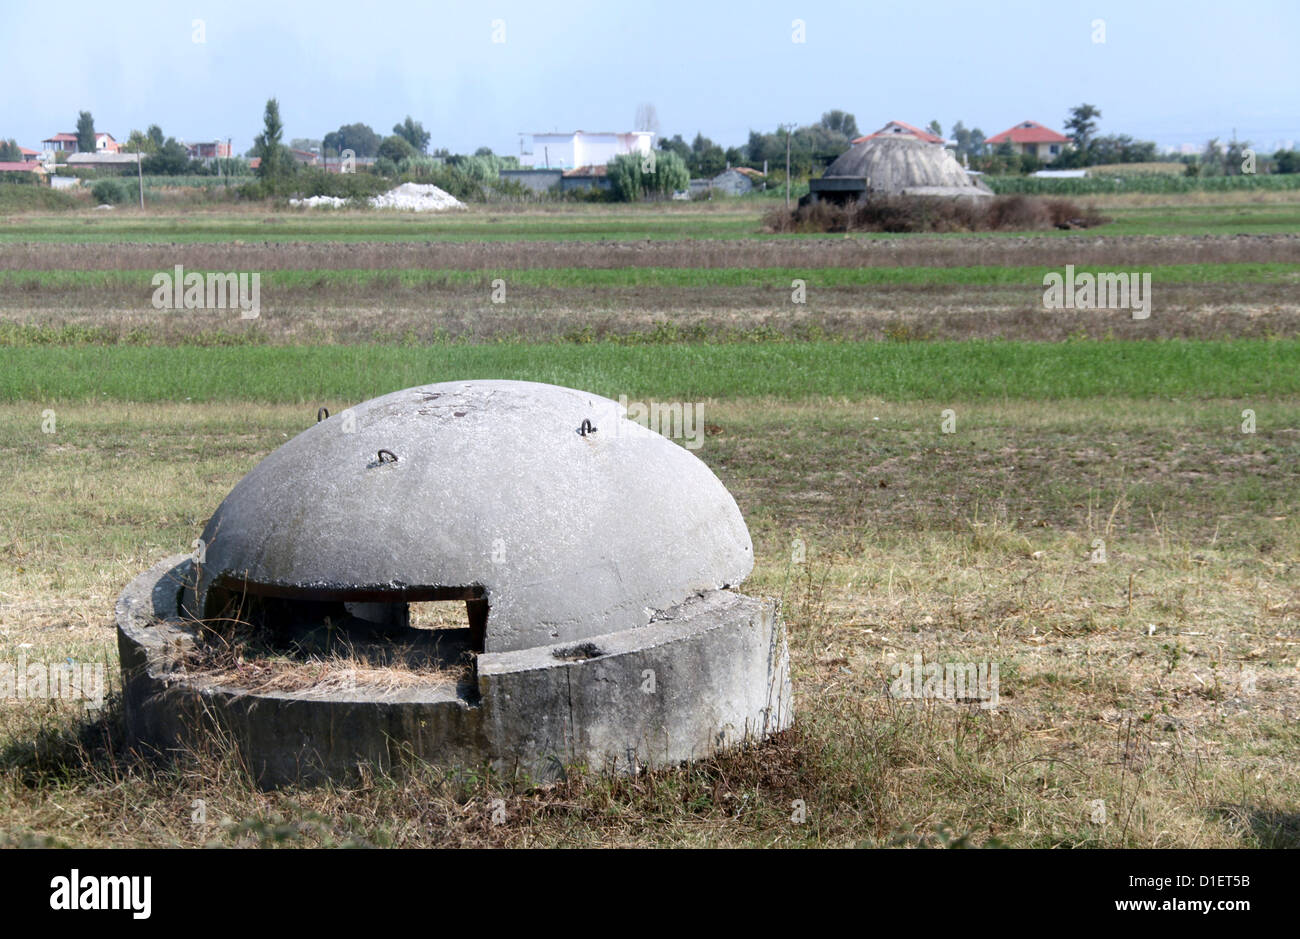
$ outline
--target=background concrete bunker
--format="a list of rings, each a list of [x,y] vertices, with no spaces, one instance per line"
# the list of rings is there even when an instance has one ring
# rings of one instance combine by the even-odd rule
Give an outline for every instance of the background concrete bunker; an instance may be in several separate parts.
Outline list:
[[[483,765],[550,779],[572,764],[626,771],[694,759],[789,727],[792,708],[785,635],[775,603],[732,592],[753,567],[752,543],[734,500],[704,463],[685,449],[625,419],[618,403],[585,392],[525,382],[473,381],[423,386],[382,396],[320,421],[269,455],[232,490],[205,527],[200,558],[171,557],[140,576],[122,593],[117,612],[129,732],[160,750],[186,746],[215,725],[235,743],[259,779],[270,784],[343,776],[364,762],[390,769],[409,756],[444,765]],[[465,681],[426,687],[417,682],[379,693],[349,688],[262,693],[194,680],[184,664],[200,633],[199,619],[217,615],[234,598],[262,597],[269,618],[326,604],[347,609],[350,621],[402,627],[408,601],[463,599],[469,608],[471,672]]]

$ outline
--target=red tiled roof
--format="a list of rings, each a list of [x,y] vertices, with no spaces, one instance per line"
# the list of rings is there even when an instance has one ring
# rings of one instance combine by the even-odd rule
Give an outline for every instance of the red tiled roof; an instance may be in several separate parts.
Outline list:
[[[40,168],[40,164],[33,162],[0,162],[0,172],[16,172],[20,171],[31,172],[37,172]]]
[[[25,155],[36,156],[40,154],[40,151],[34,150],[20,146],[19,149],[21,153]]]
[[[56,134],[51,137],[44,140],[41,142],[75,142],[79,139],[76,134],[62,132]]]
[[[1069,143],[1069,138],[1054,131],[1035,121],[1024,121],[1014,127],[988,138],[985,143],[996,145],[1009,141],[1016,144],[1037,143]]]
[[[873,133],[856,138],[851,143],[857,144],[870,139],[885,136],[894,136],[897,132],[887,130],[892,124],[902,128],[908,133],[926,142],[937,143],[943,143],[943,138],[902,121],[892,120],[879,130]]]
[[[574,168],[563,173],[564,177],[599,177],[607,175],[607,165],[603,164],[589,165]]]

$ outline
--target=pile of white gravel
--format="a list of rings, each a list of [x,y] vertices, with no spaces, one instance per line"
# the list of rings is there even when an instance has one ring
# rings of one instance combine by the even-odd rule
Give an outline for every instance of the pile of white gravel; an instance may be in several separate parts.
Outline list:
[[[369,200],[371,207],[383,209],[396,209],[423,212],[465,208],[463,203],[445,191],[431,184],[408,183],[404,183],[385,193]],[[315,208],[341,208],[349,201],[344,198],[319,195],[314,197],[290,199],[289,204],[294,207]]]
[[[345,198],[320,195],[312,197],[295,199],[289,199],[289,204],[295,207],[318,208],[322,207],[335,208],[339,208],[345,205],[347,201]]]
[[[430,184],[419,184],[407,182],[371,200],[371,205],[376,208],[389,208],[424,212],[466,208],[462,202],[438,187]]]

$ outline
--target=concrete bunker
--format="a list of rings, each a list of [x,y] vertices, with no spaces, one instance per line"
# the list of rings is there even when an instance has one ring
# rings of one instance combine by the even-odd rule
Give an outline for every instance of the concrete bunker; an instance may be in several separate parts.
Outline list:
[[[215,724],[240,750],[259,779],[269,784],[346,776],[365,763],[393,768],[408,757],[448,765],[491,765],[547,779],[573,764],[626,771],[694,759],[789,726],[792,710],[784,629],[774,603],[734,592],[753,567],[753,546],[735,501],[712,472],[689,451],[629,420],[618,403],[586,392],[528,382],[464,381],[401,390],[328,415],[270,454],[234,487],[208,522],[192,556],[164,560],[128,586],[117,607],[129,732],[158,750],[187,746]],[[315,666],[335,649],[363,650],[396,683],[337,682],[251,686],[242,679],[246,658],[215,670],[204,657],[252,637],[278,661],[288,656]],[[458,628],[420,623],[413,609],[463,603]]]

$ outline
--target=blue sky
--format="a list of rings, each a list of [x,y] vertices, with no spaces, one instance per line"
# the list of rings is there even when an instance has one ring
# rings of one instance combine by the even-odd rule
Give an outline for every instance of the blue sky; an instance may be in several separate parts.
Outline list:
[[[78,110],[92,110],[98,127],[124,140],[131,129],[158,123],[168,135],[191,140],[233,137],[238,153],[251,146],[266,98],[278,96],[289,137],[318,137],[344,123],[366,122],[384,135],[409,112],[433,133],[432,146],[465,152],[486,144],[502,154],[518,152],[518,131],[631,129],[638,103],[654,103],[663,132],[691,137],[699,130],[725,146],[744,143],[750,129],[772,130],[780,122],[810,123],[831,107],[853,112],[865,133],[892,118],[922,124],[938,118],[946,132],[957,119],[990,135],[1029,117],[1060,130],[1068,108],[1085,100],[1102,109],[1102,133],[1127,133],[1168,146],[1237,135],[1265,148],[1300,136],[1300,1],[1260,0],[1239,4],[1129,0],[958,3],[934,2],[767,2],[708,4],[680,0],[444,3],[195,0],[117,4],[94,0],[63,0],[57,4],[8,3],[0,53],[12,82],[0,112],[0,135],[32,148],[55,131],[73,131]],[[804,21],[805,42],[792,42],[794,20]],[[1105,43],[1093,42],[1095,20],[1104,20]],[[504,42],[493,42],[494,20],[504,23]],[[194,20],[202,20],[203,42],[195,42]]]

